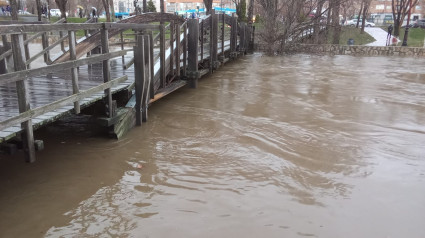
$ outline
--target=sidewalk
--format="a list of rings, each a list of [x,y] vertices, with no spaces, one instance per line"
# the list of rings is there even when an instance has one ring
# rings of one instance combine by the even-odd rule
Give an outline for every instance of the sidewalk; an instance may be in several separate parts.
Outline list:
[[[367,33],[373,37],[377,41],[367,44],[367,46],[386,46],[387,38],[387,32],[381,28],[379,27],[365,27],[364,29],[366,33]]]

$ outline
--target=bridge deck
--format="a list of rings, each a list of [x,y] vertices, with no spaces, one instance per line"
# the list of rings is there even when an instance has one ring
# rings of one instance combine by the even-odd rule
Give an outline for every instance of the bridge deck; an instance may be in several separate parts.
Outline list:
[[[28,79],[29,96],[31,108],[39,107],[68,96],[72,95],[72,83],[69,69],[60,73],[56,73],[45,77],[39,77]],[[18,102],[15,83],[0,85],[0,121],[2,121],[19,114],[18,107]],[[80,90],[85,90],[103,83],[102,68],[102,63],[89,66],[86,65],[79,68],[78,74],[79,76],[79,84]],[[115,93],[126,88],[134,82],[134,71],[133,67],[124,71],[121,58],[111,60],[111,79],[120,77],[124,75],[128,75],[128,80],[112,88],[112,91]],[[68,114],[73,113],[73,106],[71,105],[52,112],[47,113],[32,119],[34,128],[37,128],[47,123],[52,122]],[[13,126],[0,131],[0,143],[8,140],[14,137],[21,130],[21,126]],[[87,107],[104,96],[103,91],[81,101],[80,102],[81,108]],[[127,62],[132,59],[132,53],[124,57]]]

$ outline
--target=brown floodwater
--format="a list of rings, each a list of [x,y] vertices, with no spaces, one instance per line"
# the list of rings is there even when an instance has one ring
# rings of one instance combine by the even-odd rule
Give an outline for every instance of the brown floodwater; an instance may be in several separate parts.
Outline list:
[[[213,75],[201,80],[198,89],[183,89],[150,106],[148,122],[133,130],[120,141],[106,139],[75,119],[62,122],[37,132],[37,138],[45,140],[45,150],[37,153],[37,163],[24,164],[22,154],[11,156],[0,155],[0,237],[346,237],[425,237],[425,59],[404,58],[296,55],[281,57],[270,57],[254,54],[228,64]]]

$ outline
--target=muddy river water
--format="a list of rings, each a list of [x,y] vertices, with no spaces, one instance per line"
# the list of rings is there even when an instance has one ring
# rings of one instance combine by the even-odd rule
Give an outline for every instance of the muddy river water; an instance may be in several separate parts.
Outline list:
[[[425,237],[425,59],[406,58],[295,55],[283,57],[270,57],[254,54],[228,64],[209,77],[200,80],[198,89],[183,89],[150,106],[148,123],[132,130],[123,140],[117,141],[98,136],[84,125],[74,121],[72,128],[63,128],[64,123],[37,131],[38,138],[45,140],[45,150],[37,153],[37,163],[25,164],[21,155],[11,156],[0,155],[0,237],[354,237]]]

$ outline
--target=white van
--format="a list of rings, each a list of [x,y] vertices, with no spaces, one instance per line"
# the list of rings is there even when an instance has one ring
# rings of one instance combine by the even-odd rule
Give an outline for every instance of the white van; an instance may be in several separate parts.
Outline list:
[[[53,16],[60,16],[61,15],[61,11],[58,9],[50,9],[50,15]]]

